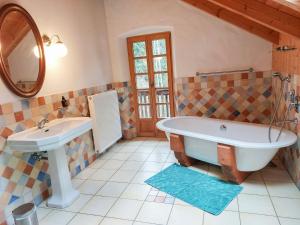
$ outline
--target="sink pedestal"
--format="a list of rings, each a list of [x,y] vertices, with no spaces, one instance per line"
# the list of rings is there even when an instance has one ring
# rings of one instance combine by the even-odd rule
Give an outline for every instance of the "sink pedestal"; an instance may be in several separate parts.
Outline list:
[[[71,181],[71,176],[68,168],[68,164],[67,157],[65,151],[64,146],[63,146],[55,150],[48,151],[49,168],[51,180],[52,192],[52,196],[48,199],[47,204],[49,207],[62,208],[68,207],[70,205],[79,197],[79,192],[73,188]]]

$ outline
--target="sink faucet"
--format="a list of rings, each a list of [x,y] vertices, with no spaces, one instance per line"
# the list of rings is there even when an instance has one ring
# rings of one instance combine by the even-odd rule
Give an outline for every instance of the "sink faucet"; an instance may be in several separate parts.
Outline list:
[[[38,129],[42,129],[46,126],[44,125],[50,121],[46,118],[48,117],[46,117],[44,118],[39,121],[37,127],[38,125]]]

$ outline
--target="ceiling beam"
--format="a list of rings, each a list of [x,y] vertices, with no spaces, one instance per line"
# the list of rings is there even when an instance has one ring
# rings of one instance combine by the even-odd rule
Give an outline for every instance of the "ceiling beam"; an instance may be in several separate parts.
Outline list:
[[[243,17],[231,11],[213,3],[207,0],[183,0],[183,1],[208,13],[221,19],[239,27],[268,41],[277,44],[279,43],[279,34],[278,32],[271,29],[258,23]]]
[[[295,37],[300,38],[300,18],[294,15],[292,15],[277,8],[270,6],[270,3],[279,3],[278,1],[270,0],[250,0],[252,1],[246,0],[207,0],[210,2],[228,10],[234,13],[244,17],[269,28],[285,34],[291,35]],[[283,9],[286,10],[287,8]]]

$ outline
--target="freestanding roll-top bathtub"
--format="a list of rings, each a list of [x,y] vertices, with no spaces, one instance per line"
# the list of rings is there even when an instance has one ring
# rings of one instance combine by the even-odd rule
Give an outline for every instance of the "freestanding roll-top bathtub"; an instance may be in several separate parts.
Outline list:
[[[278,141],[269,142],[268,137],[268,126],[253,123],[239,122],[201,117],[185,116],[187,117],[176,117],[162,120],[157,123],[157,128],[165,132],[169,139],[170,133],[184,136],[184,142],[185,154],[189,157],[217,165],[220,165],[218,159],[218,152],[217,148],[218,144],[222,144],[234,146],[237,169],[240,171],[254,171],[259,170],[266,166],[272,159],[280,148],[292,145],[297,141],[297,136],[292,132],[284,129]],[[280,130],[274,127],[271,134],[272,140],[275,140]]]

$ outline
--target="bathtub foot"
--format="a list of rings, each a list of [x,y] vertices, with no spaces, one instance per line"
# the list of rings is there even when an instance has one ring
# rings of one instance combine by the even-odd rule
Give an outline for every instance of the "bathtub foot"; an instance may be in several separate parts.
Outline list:
[[[222,168],[223,173],[227,180],[236,183],[240,184],[241,183],[250,175],[250,172],[246,172],[240,171],[237,168],[235,153],[235,150],[233,146],[221,144],[218,144],[218,161]]]
[[[170,148],[174,151],[175,155],[175,156],[178,161],[182,166],[186,166],[187,167],[192,165],[194,161],[195,160],[189,157],[185,154],[184,141],[184,137],[180,135],[174,134],[170,134]]]

